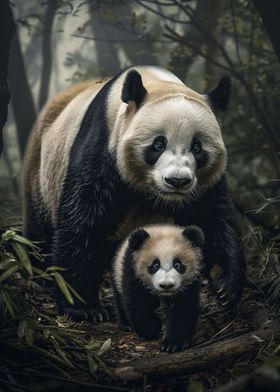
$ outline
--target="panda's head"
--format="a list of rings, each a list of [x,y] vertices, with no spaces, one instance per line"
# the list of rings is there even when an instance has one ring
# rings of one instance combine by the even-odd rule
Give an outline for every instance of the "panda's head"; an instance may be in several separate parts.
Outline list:
[[[135,69],[126,74],[122,90],[122,100],[128,105],[120,112],[117,124],[118,139],[116,145],[117,164],[121,175],[126,182],[136,188],[143,190],[164,201],[173,202],[188,200],[204,191],[215,184],[221,177],[225,170],[226,160],[226,152],[218,122],[213,112],[220,109],[225,110],[229,99],[230,83],[228,78],[222,79],[216,89],[207,95],[200,95],[183,84],[171,81],[151,80],[145,83],[145,73],[140,71],[141,75]]]
[[[132,233],[129,239],[129,248],[133,253],[133,259],[135,274],[145,287],[154,294],[162,296],[171,296],[183,291],[186,287],[199,278],[202,265],[202,253],[201,248],[204,243],[204,236],[202,230],[195,226],[189,226],[185,228],[173,225],[155,225],[137,229]]]

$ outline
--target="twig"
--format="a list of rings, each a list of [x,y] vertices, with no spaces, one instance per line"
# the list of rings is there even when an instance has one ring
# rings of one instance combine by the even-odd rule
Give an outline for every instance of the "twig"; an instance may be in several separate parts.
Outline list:
[[[234,32],[234,36],[236,49],[236,53],[239,63],[242,64],[242,62],[240,54],[239,43],[237,29],[236,24],[235,11],[234,4],[233,0],[230,0],[231,15],[233,28]]]

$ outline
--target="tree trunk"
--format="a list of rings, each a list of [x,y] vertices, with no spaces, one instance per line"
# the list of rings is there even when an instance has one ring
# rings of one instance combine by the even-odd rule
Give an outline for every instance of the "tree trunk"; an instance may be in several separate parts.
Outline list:
[[[204,14],[198,15],[202,19],[204,23],[212,33],[216,37],[216,33],[220,15],[221,5],[221,0],[212,0],[211,2],[208,0],[204,0]],[[215,77],[215,72],[216,68],[213,63],[205,59],[205,90],[208,91],[212,86],[213,81]],[[205,51],[207,57],[217,57],[217,47],[211,42],[206,42],[206,53]]]
[[[118,39],[115,32],[113,32],[111,26],[105,24],[102,18],[102,13],[100,13],[100,9],[97,8],[92,11],[92,29],[95,40],[96,51],[97,55],[98,69],[98,73],[103,77],[110,76],[115,74],[120,71],[120,65],[117,50],[113,41]]]
[[[36,112],[30,87],[28,81],[23,58],[20,45],[19,36],[16,31],[11,44],[11,49],[9,63],[9,71],[8,80],[11,93],[11,98],[14,112],[21,157],[23,154],[28,137],[36,117]]]
[[[10,100],[10,96],[7,82],[8,66],[9,54],[11,42],[12,37],[16,29],[15,23],[14,23],[11,10],[10,5],[8,0],[1,0],[0,3],[0,51],[1,55],[0,68],[0,158],[2,153],[3,148],[2,133],[3,128],[7,120],[8,110],[8,105]]]
[[[43,32],[42,45],[42,71],[40,88],[39,99],[39,104],[38,106],[40,110],[48,99],[48,95],[50,83],[52,64],[52,44],[51,40],[52,36],[52,29],[56,11],[58,7],[59,0],[53,0],[48,2],[46,14],[44,24],[45,31]]]
[[[275,51],[280,60],[280,42],[279,25],[280,5],[280,1],[270,0],[254,0],[254,4],[261,16],[264,27],[271,41]]]

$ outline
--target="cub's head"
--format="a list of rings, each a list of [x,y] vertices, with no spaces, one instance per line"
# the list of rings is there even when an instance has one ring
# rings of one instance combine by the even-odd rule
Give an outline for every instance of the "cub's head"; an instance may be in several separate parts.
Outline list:
[[[116,148],[117,164],[121,175],[126,182],[135,187],[167,202],[181,202],[199,194],[215,184],[221,177],[225,170],[226,160],[226,151],[221,134],[220,127],[214,113],[218,110],[225,110],[228,103],[230,91],[230,82],[228,78],[223,78],[215,90],[207,95],[200,95],[186,86],[178,80],[170,81],[148,78],[144,70],[139,69],[128,72],[122,88],[123,111],[120,111],[117,123],[117,137]]]
[[[185,228],[173,225],[154,225],[138,229],[132,233],[129,239],[128,246],[133,253],[134,267],[135,273],[139,280],[153,293],[162,296],[171,296],[185,289],[187,285],[198,279],[202,265],[202,255],[201,248],[204,243],[204,235],[201,229],[195,226],[189,226]]]

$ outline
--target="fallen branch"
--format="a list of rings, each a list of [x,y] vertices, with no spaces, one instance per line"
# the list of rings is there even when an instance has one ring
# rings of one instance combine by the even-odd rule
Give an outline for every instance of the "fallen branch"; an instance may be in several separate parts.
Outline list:
[[[265,345],[271,342],[271,339],[280,339],[280,328],[278,323],[272,322],[268,328],[262,328],[236,337],[211,344],[205,347],[195,348],[195,347],[183,352],[172,354],[161,353],[155,358],[150,358],[130,361],[125,366],[115,370],[115,375],[120,379],[124,381],[133,381],[140,380],[145,375],[155,376],[170,375],[189,373],[211,368],[220,363],[229,363],[238,358],[254,354]]]

